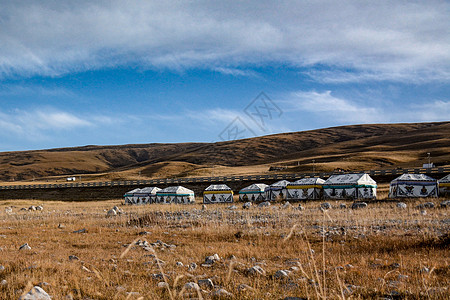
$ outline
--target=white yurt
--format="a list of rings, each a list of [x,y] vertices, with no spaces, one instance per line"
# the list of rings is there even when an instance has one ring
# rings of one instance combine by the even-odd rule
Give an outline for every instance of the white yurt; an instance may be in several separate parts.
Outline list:
[[[265,190],[268,186],[267,184],[259,183],[255,184],[251,184],[251,185],[244,188],[239,191],[239,200],[245,202],[249,201],[254,202],[255,202],[265,201]]]
[[[287,186],[290,182],[286,180],[281,180],[265,188],[266,200],[269,201],[284,200],[286,199],[287,191]]]
[[[298,180],[287,185],[287,200],[300,200],[317,199],[321,199],[323,195],[323,184],[325,180],[318,178],[303,178]]]
[[[448,195],[450,195],[450,174],[449,174],[438,181],[439,187],[439,195],[443,196]]]
[[[215,184],[208,186],[205,190],[203,194],[203,203],[207,204],[218,203],[232,203],[233,201],[233,192],[231,188],[224,184]]]
[[[376,199],[376,191],[377,185],[375,181],[367,174],[362,173],[360,174],[345,174],[333,175],[328,178],[323,184],[324,199]]]
[[[424,174],[403,174],[390,182],[389,198],[398,198],[402,197],[406,198],[419,197],[438,197],[438,181]]]
[[[162,189],[155,187],[146,187],[141,189],[138,188],[125,193],[124,197],[125,199],[125,204],[133,204],[137,205],[142,204],[148,204],[155,203],[156,201],[156,192]]]
[[[195,202],[195,196],[193,191],[182,186],[171,186],[161,190],[156,193],[157,201],[158,203],[169,204],[173,203],[176,204],[190,204]]]

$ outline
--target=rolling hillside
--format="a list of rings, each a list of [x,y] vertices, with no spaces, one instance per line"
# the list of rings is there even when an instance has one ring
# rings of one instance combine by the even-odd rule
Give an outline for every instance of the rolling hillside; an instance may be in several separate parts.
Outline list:
[[[436,165],[450,165],[450,122],[435,123],[387,124],[345,126],[292,133],[287,133],[240,140],[214,143],[147,144],[114,146],[91,146],[43,150],[0,153],[0,180],[8,182],[30,180],[48,181],[59,180],[69,175],[82,175],[83,180],[106,180],[135,179],[242,174],[256,174],[269,173],[269,166],[283,166],[285,172],[296,172],[316,170],[330,171],[336,168],[351,170],[421,166],[426,161],[427,153],[431,152],[432,160]]]

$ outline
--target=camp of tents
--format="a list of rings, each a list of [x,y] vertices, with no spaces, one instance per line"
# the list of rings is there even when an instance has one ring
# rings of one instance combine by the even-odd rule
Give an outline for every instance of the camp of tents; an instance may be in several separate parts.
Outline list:
[[[377,183],[367,174],[362,173],[358,174],[339,174],[330,176],[326,181],[320,178],[303,178],[291,183],[285,179],[270,185],[259,183],[255,183],[239,190],[239,200],[243,202],[256,202],[284,200],[294,201],[326,199],[345,200],[376,199],[377,193]],[[391,181],[389,191],[389,198],[436,197],[450,194],[450,174],[444,177],[438,181],[424,174],[404,174]],[[124,194],[124,204],[136,205],[157,203],[168,204],[186,204],[195,202],[195,195],[193,191],[181,186],[172,186],[162,189],[156,187],[136,188]],[[225,184],[212,184],[203,191],[203,204],[233,203],[233,190]]]

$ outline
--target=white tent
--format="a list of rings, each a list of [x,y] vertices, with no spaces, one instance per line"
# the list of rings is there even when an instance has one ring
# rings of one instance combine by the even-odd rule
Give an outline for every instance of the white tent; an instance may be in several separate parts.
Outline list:
[[[443,196],[448,195],[450,194],[450,174],[437,181],[439,182],[439,194]]]
[[[156,192],[162,189],[155,187],[146,187],[142,189],[137,188],[126,193],[125,194],[124,196],[125,200],[125,204],[148,204],[155,203],[156,199]]]
[[[320,199],[323,195],[323,184],[325,180],[318,178],[303,178],[287,185],[287,200],[297,200],[316,199]]]
[[[281,180],[267,187],[266,186],[265,192],[266,196],[266,200],[271,201],[281,200],[285,200],[286,199],[287,191],[286,187],[290,182],[286,180]]]
[[[396,198],[403,197],[407,198],[414,197],[438,197],[438,184],[436,180],[424,174],[404,174],[391,181],[390,185],[389,198]]]
[[[203,194],[203,203],[207,204],[218,203],[232,203],[233,201],[233,192],[230,187],[224,184],[213,184],[206,188]]]
[[[195,201],[195,196],[193,191],[184,187],[180,186],[170,186],[172,187],[168,187],[161,190],[156,193],[158,203],[170,204],[173,203],[179,204],[179,203],[183,204],[187,204],[194,203]]]
[[[239,191],[239,200],[245,202],[250,201],[254,202],[265,201],[265,190],[268,186],[267,184],[259,183],[257,184],[253,184],[244,188]]]
[[[360,174],[347,174],[333,175],[328,178],[323,184],[323,191],[325,199],[376,199],[376,191],[377,185],[375,181],[367,174],[362,173]]]

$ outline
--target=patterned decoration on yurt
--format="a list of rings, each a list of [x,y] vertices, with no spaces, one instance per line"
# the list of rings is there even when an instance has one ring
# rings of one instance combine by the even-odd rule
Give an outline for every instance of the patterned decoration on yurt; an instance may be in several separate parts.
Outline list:
[[[141,189],[139,188],[134,189],[125,193],[124,197],[125,201],[124,204],[136,205],[147,204],[155,203],[156,201],[156,192],[162,189],[155,187],[146,187]]]
[[[298,180],[287,185],[287,200],[308,200],[321,199],[323,196],[323,184],[325,180],[318,178],[303,178]]]
[[[362,173],[360,174],[345,174],[333,175],[328,178],[323,184],[323,191],[325,199],[375,199],[377,186],[376,182],[367,174]]]
[[[270,201],[285,200],[286,200],[287,196],[287,186],[290,182],[286,180],[281,180],[267,187],[266,187],[265,191],[266,195],[266,200]]]
[[[439,189],[439,195],[443,196],[450,195],[450,174],[449,174],[438,181]]]
[[[438,184],[437,180],[428,176],[424,174],[404,174],[391,181],[390,186],[389,194],[389,198],[414,198],[419,197],[423,198],[430,197],[438,197]]]
[[[168,204],[190,204],[195,202],[195,196],[193,191],[182,186],[172,186],[161,190],[156,193],[157,203]]]
[[[224,203],[232,203],[233,201],[233,192],[230,187],[224,184],[213,184],[206,188],[203,194],[203,204]]]
[[[239,200],[245,202],[251,201],[252,202],[261,202],[266,200],[265,194],[265,190],[268,186],[267,184],[259,183],[255,184],[253,184],[244,188],[239,191]]]

